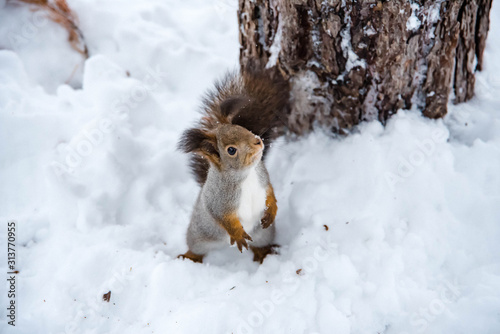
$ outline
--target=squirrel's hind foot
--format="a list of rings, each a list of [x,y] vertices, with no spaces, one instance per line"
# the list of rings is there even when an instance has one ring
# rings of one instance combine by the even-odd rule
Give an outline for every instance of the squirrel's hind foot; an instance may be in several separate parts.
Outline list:
[[[250,246],[251,251],[254,253],[253,261],[258,262],[262,264],[267,255],[272,254],[278,254],[277,250],[280,246],[276,244],[272,244],[264,247],[258,247]]]
[[[204,255],[199,255],[194,253],[190,251],[188,251],[184,254],[180,254],[177,258],[186,259],[186,258],[196,263],[202,263]]]

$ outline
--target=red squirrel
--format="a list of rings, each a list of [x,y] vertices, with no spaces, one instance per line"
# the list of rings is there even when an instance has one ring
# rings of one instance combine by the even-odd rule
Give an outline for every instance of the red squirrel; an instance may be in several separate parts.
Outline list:
[[[265,146],[274,138],[273,132],[278,124],[279,118],[285,111],[289,94],[287,82],[278,75],[273,78],[268,73],[245,70],[240,73],[231,73],[215,83],[215,88],[208,92],[203,101],[203,117],[196,126],[185,131],[179,143],[179,148],[186,153],[191,153],[191,168],[201,189],[194,207],[187,233],[187,243],[190,250],[178,256],[202,263],[203,257],[211,250],[235,243],[241,253],[243,248],[250,248],[254,254],[253,260],[262,263],[267,254],[273,253],[275,230],[274,222],[277,211],[277,201],[263,159]]]

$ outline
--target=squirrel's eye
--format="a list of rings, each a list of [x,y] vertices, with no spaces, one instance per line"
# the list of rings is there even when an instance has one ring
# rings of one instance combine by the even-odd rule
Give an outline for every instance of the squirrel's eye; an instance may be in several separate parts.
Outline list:
[[[230,155],[234,155],[236,153],[237,149],[233,147],[229,147],[227,150],[228,154]]]

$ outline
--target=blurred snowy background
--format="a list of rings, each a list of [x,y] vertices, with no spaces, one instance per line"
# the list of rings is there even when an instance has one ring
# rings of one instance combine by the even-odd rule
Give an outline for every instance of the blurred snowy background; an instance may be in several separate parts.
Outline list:
[[[494,0],[490,35],[485,56],[485,72],[477,74],[476,97],[468,103],[451,107],[445,120],[427,120],[414,111],[402,111],[384,127],[377,122],[361,124],[358,134],[335,139],[319,131],[292,143],[281,140],[272,147],[267,163],[278,199],[277,239],[282,254],[270,257],[260,266],[253,262],[250,252],[239,253],[235,247],[210,254],[203,265],[175,259],[186,250],[185,233],[198,188],[188,170],[187,157],[174,149],[180,133],[196,119],[201,94],[226,70],[238,67],[237,3],[228,0],[148,1],[68,0],[69,5],[77,15],[91,57],[86,60],[68,44],[66,29],[24,6],[17,6],[0,1],[0,215],[1,272],[6,276],[6,221],[17,220],[17,327],[7,325],[7,282],[0,291],[0,332],[23,334],[72,333],[346,333],[395,334],[428,333],[500,334],[500,62],[500,4]],[[102,295],[111,290],[110,303],[102,302]]]

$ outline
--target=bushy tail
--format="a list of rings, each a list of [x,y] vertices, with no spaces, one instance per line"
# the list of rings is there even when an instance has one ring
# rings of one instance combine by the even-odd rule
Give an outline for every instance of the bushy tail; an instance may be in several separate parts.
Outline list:
[[[203,113],[202,118],[196,127],[185,131],[179,143],[179,148],[187,153],[195,151],[199,136],[199,130],[210,136],[220,124],[235,124],[243,127],[262,138],[267,147],[278,134],[277,130],[280,126],[282,119],[286,112],[289,96],[289,83],[276,73],[258,72],[246,70],[239,73],[231,72],[215,83],[215,87],[207,92],[203,100]],[[191,161],[191,168],[199,184],[204,185],[209,167],[208,161],[202,156],[193,154]]]

